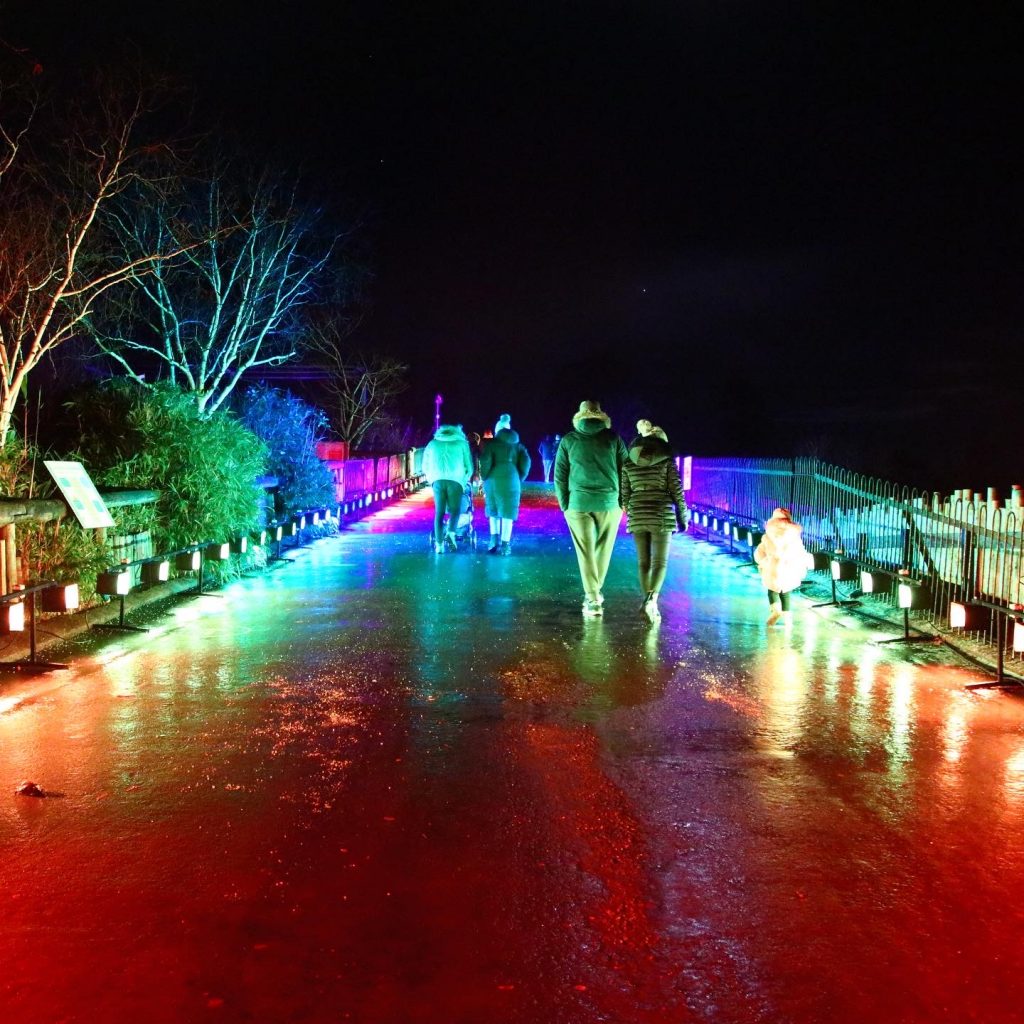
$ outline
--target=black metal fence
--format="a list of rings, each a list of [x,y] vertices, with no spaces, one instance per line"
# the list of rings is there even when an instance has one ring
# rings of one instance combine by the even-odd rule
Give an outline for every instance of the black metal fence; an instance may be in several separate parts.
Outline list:
[[[947,496],[881,481],[811,459],[691,459],[689,502],[693,509],[742,526],[759,527],[777,507],[786,506],[803,526],[807,550],[842,557],[862,569],[891,573],[895,581],[907,577],[922,585],[931,599],[918,615],[939,628],[948,628],[950,603],[984,602],[1010,615],[1024,607],[1024,496],[1018,485],[1004,501],[990,488],[985,494],[963,491]],[[973,635],[989,643],[1012,643],[1013,629],[1002,632],[995,613]],[[895,586],[874,596],[895,603],[897,591]]]

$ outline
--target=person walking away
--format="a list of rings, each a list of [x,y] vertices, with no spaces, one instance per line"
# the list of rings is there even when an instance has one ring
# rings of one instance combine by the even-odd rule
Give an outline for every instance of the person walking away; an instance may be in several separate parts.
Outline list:
[[[602,614],[604,599],[601,591],[606,577],[622,512],[620,501],[620,476],[627,454],[624,443],[611,429],[610,419],[596,401],[583,401],[573,419],[573,429],[563,436],[556,452],[554,478],[556,498],[566,520],[577,557],[584,593],[583,616],[595,617]]]
[[[668,555],[672,533],[686,530],[688,523],[688,512],[682,488],[680,475],[664,431],[656,426],[645,436],[638,436],[629,450],[628,458],[623,467],[621,485],[621,499],[627,515],[627,531],[632,534],[636,549],[639,580],[643,599],[641,611],[652,624],[661,618],[657,601],[667,573]]]
[[[551,474],[553,467],[558,444],[560,439],[558,435],[546,435],[539,444],[538,449],[541,458],[543,470],[543,478],[545,483],[551,482]]]
[[[446,547],[456,550],[455,535],[462,499],[467,485],[474,472],[474,465],[468,441],[460,425],[441,425],[424,450],[422,470],[433,491],[435,506],[433,537],[435,553],[442,554]],[[449,517],[445,528],[445,512]]]
[[[770,608],[767,624],[773,626],[780,618],[787,624],[790,617],[790,595],[803,581],[807,564],[807,554],[802,541],[802,527],[793,521],[791,513],[787,508],[776,508],[765,526],[765,532],[754,553],[754,558],[768,592]]]
[[[496,438],[502,429],[511,429],[511,417],[509,413],[505,413],[500,415],[495,425],[492,436]]]
[[[531,459],[527,450],[520,442],[518,433],[508,428],[502,428],[483,450],[480,457],[480,474],[484,488],[486,512],[490,522],[490,543],[487,553],[501,555],[511,555],[510,543],[514,523],[518,519],[521,496],[521,487],[531,467]]]

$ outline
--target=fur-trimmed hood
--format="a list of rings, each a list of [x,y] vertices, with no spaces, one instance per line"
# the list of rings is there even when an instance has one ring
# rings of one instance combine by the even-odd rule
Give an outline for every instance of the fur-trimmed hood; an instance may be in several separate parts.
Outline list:
[[[603,429],[609,429],[611,425],[610,417],[601,410],[599,403],[592,401],[583,401],[580,405],[579,410],[574,414],[572,422],[574,429],[587,433],[594,433]]]
[[[668,443],[660,438],[652,435],[635,440],[629,451],[630,462],[638,466],[647,466],[661,463],[672,457],[672,450]]]
[[[434,435],[434,439],[440,441],[467,440],[465,433],[460,425],[440,425]]]

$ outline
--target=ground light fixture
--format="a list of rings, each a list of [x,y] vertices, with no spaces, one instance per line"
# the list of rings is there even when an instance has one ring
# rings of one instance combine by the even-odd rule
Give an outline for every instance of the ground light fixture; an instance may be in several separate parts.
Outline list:
[[[916,635],[910,633],[909,614],[910,610],[923,610],[932,607],[932,593],[929,587],[917,581],[901,579],[897,586],[897,605],[903,612],[903,635],[895,638],[878,641],[878,644],[925,642],[932,642],[935,638],[930,635],[920,633]]]
[[[205,559],[209,561],[220,562],[229,560],[231,551],[229,542],[210,544],[205,550]]]
[[[251,538],[257,546],[262,547],[266,546],[268,536],[268,532],[265,528],[260,530],[254,530],[251,534]]]
[[[141,581],[147,585],[154,585],[168,581],[170,576],[170,562],[166,559],[159,559],[142,563],[140,570]]]
[[[279,543],[282,541],[284,534],[284,529],[283,525],[275,525],[269,529],[269,536],[271,541]]]
[[[732,535],[735,540],[744,542],[748,539],[749,529],[747,526],[737,523],[733,524]]]
[[[1024,619],[1016,618],[1013,621],[1012,648],[1015,653],[1024,653]]]
[[[40,604],[43,611],[61,613],[76,610],[80,605],[79,583],[71,583],[69,584],[56,584],[41,591],[40,596]]]
[[[860,570],[860,589],[864,594],[881,595],[887,596],[891,593],[893,578],[891,573],[881,570]]]
[[[985,605],[977,603],[952,601],[949,607],[949,627],[955,629],[963,629],[970,632],[979,631],[986,631],[991,628],[993,610]]]
[[[198,549],[179,553],[175,557],[174,562],[176,570],[185,572],[190,571],[197,571],[201,568],[202,562],[202,552]]]
[[[833,558],[831,554],[827,552],[813,552],[808,555],[809,570],[814,571],[831,571],[831,567]]]
[[[248,549],[248,537],[244,535],[238,535],[229,542],[230,551],[235,554],[245,554]]]
[[[24,632],[26,625],[25,604],[24,600],[19,600],[7,602],[0,606],[0,633],[17,633]]]
[[[830,567],[832,579],[837,582],[849,582],[859,580],[859,571],[856,563],[843,559],[833,558],[830,562]]]
[[[122,597],[130,592],[132,585],[131,573],[126,569],[113,569],[97,574],[96,592],[101,595],[108,596]]]
[[[921,584],[908,581],[901,581],[898,585],[897,591],[898,607],[905,610],[920,610],[930,608],[932,604],[932,594],[929,588]]]
[[[764,536],[763,532],[751,528],[747,532],[747,543],[749,548],[753,549],[757,548]]]

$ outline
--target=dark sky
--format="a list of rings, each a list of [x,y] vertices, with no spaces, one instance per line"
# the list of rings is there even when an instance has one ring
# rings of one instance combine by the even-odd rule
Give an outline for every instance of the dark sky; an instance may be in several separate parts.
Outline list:
[[[507,411],[530,445],[544,432],[566,429],[580,398],[600,398],[626,434],[639,413],[663,423],[680,449],[702,454],[810,453],[919,486],[1003,486],[1024,476],[1020,453],[1024,245],[1022,241],[1021,45],[1014,5],[876,5],[729,0],[538,3],[355,2],[291,3],[94,0],[88,4],[6,0],[4,34],[35,52],[49,72],[73,78],[82,60],[117,60],[126,41],[193,84],[200,98],[197,119],[238,133],[254,163],[269,153],[302,166],[310,183],[355,218],[374,270],[373,307],[357,341],[406,357],[415,370],[408,412],[429,425],[434,391],[445,394],[445,416],[479,430]]]

